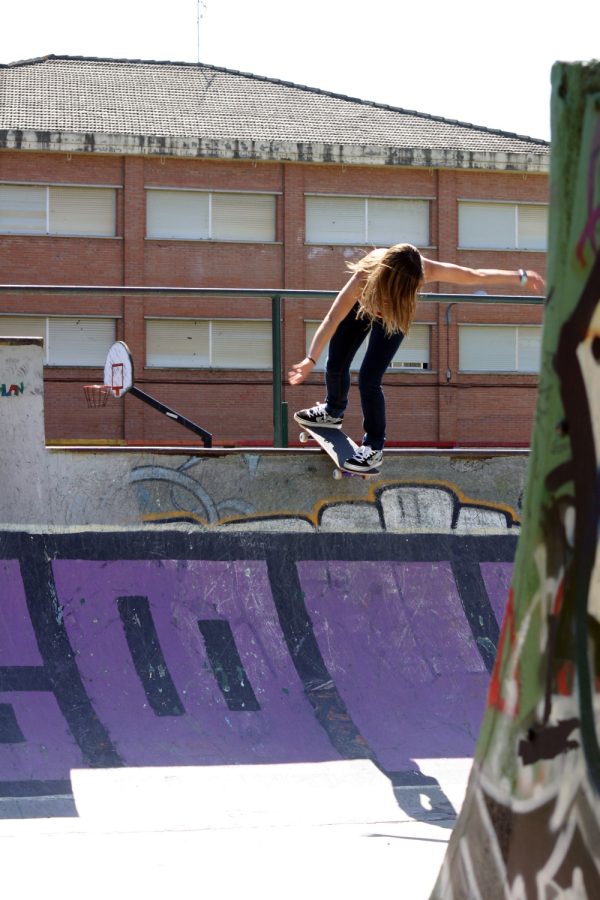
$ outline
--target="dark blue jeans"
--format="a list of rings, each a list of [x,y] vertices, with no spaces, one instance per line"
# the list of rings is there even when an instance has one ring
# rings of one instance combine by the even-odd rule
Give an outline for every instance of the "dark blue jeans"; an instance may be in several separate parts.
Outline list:
[[[336,330],[330,341],[325,376],[327,390],[326,409],[331,416],[343,416],[348,402],[348,395],[351,383],[350,368],[353,359],[364,340],[369,335],[367,350],[359,372],[358,384],[363,415],[364,443],[376,450],[382,450],[385,442],[386,426],[385,399],[381,385],[383,377],[404,336],[401,331],[390,336],[386,335],[382,325],[375,319],[372,324],[368,318],[357,318],[358,307],[357,303]]]

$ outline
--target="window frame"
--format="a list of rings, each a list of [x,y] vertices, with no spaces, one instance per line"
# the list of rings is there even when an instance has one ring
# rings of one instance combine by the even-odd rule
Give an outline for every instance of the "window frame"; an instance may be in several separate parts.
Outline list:
[[[281,191],[251,190],[237,190],[233,189],[217,190],[210,188],[194,188],[177,186],[144,184],[146,214],[145,231],[145,240],[152,241],[173,241],[203,243],[235,243],[275,245],[281,242],[277,240],[277,227],[278,209],[277,198],[281,195]],[[204,237],[166,236],[150,235],[148,227],[148,196],[150,192],[162,192],[196,194],[208,195],[208,236]],[[259,237],[249,238],[233,237],[235,238],[216,237],[212,234],[213,228],[213,218],[212,209],[214,195],[232,195],[265,197],[272,198],[273,204],[272,233],[272,240]]]
[[[272,322],[270,318],[258,316],[246,317],[192,316],[171,316],[149,315],[144,317],[145,325],[146,357],[145,369],[170,369],[196,371],[235,371],[272,372],[273,368],[272,353]],[[192,365],[188,363],[180,365],[173,363],[154,363],[150,361],[148,327],[150,322],[172,322],[176,323],[193,322],[205,322],[208,326],[208,365]],[[213,325],[224,322],[263,324],[268,335],[271,358],[270,364],[232,366],[214,365],[213,360],[213,352],[214,344],[212,332]]]
[[[43,324],[41,335],[23,335],[42,337],[44,342],[44,366],[50,368],[80,368],[91,369],[103,368],[107,352],[112,343],[116,340],[117,326],[120,317],[112,315],[97,315],[93,314],[77,315],[67,314],[51,315],[3,313],[0,316],[0,323],[10,319],[32,320]],[[51,358],[53,350],[53,342],[51,334],[51,322],[58,320],[70,320],[75,321],[88,320],[113,322],[113,333],[109,343],[103,351],[102,358],[95,362],[54,362]]]
[[[44,213],[44,230],[35,231],[3,230],[0,226],[0,235],[15,237],[38,237],[95,239],[108,240],[118,238],[118,228],[119,190],[122,190],[122,185],[114,184],[63,183],[49,182],[25,182],[5,180],[0,180],[0,187],[29,188],[39,188],[45,190]],[[52,189],[57,190],[63,189],[98,190],[113,192],[112,226],[112,234],[89,232],[68,232],[51,230],[51,193]]]
[[[337,246],[383,246],[392,245],[397,239],[413,243],[423,248],[431,246],[431,208],[435,198],[430,196],[365,195],[361,194],[333,194],[315,191],[304,192],[305,246],[322,246],[326,245]],[[311,198],[319,198],[332,201],[339,200],[352,200],[363,201],[364,206],[362,215],[364,234],[361,240],[341,241],[330,238],[321,240],[309,239],[307,226],[308,214],[308,203]],[[402,203],[423,203],[426,210],[426,219],[427,241],[419,240],[408,235],[390,236],[389,240],[374,241],[370,239],[368,232],[369,224],[369,210],[368,205],[370,201],[388,201]]]
[[[510,323],[480,322],[463,322],[458,324],[458,339],[457,343],[458,361],[458,374],[463,375],[485,374],[494,375],[527,375],[538,377],[540,373],[541,365],[542,333],[543,325],[538,323],[520,323],[516,324]],[[461,361],[461,330],[470,328],[503,329],[512,329],[514,333],[514,368],[507,369],[491,368],[462,368]],[[518,368],[519,360],[519,329],[527,329],[537,329],[539,333],[539,339],[540,358],[537,370]]]
[[[548,253],[548,225],[549,203],[541,201],[523,201],[479,199],[459,197],[457,201],[457,226],[458,236],[457,249],[470,251],[515,252],[540,253],[544,254]],[[508,246],[489,246],[485,244],[470,244],[461,242],[461,206],[502,207],[513,210],[513,218],[512,243]],[[544,247],[535,247],[524,245],[520,241],[519,222],[519,210],[523,208],[538,208],[545,209],[547,214],[546,221],[545,243]]]
[[[411,326],[408,337],[404,339],[386,371],[386,375],[395,375],[404,373],[411,374],[430,374],[435,372],[431,363],[432,359],[433,331],[436,323],[432,321],[415,321]],[[394,360],[407,350],[407,342],[410,338],[410,334],[413,328],[427,328],[428,334],[428,357],[426,365],[414,364],[401,364],[393,365]],[[308,354],[313,336],[321,321],[317,319],[303,319],[306,355]],[[354,358],[350,369],[350,373],[358,373],[366,348],[368,338],[366,338]],[[313,371],[324,372],[328,349],[326,346],[315,363]],[[308,330],[314,328],[313,332]]]

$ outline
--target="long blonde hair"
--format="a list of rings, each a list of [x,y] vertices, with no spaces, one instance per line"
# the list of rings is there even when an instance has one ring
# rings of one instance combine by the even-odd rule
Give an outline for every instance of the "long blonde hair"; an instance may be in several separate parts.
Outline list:
[[[423,264],[420,252],[411,244],[396,244],[381,253],[374,252],[370,253],[357,262],[348,264],[348,268],[355,273],[364,273],[365,281],[360,300],[360,310],[358,315],[381,320],[386,334],[391,334],[400,331],[407,335],[416,310],[417,293],[423,281]]]

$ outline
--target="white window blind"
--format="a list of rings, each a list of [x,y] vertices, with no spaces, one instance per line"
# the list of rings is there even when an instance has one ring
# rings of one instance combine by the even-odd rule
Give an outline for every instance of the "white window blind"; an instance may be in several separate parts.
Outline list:
[[[116,324],[114,319],[85,317],[55,317],[48,320],[48,364],[56,366],[104,366],[108,349],[115,340]]]
[[[49,191],[49,233],[59,235],[82,235],[107,237],[114,236],[116,232],[116,194],[115,189],[50,186]]]
[[[430,369],[430,356],[431,326],[426,324],[413,324],[407,337],[405,337],[390,365],[390,369],[402,370],[407,368]],[[308,354],[313,337],[320,323],[307,321],[305,323],[306,353]],[[368,338],[366,338],[352,362],[351,371],[357,371],[362,363],[366,350]],[[325,370],[328,351],[326,347],[317,360],[316,369]]]
[[[209,218],[209,193],[186,191],[150,190],[147,193],[147,237],[152,238],[197,240],[208,239],[210,235]]]
[[[311,243],[327,243],[350,244],[363,243],[365,239],[365,204],[363,199],[355,198],[306,197],[306,242]]]
[[[148,320],[146,324],[146,349],[148,366],[174,368],[189,368],[208,367],[210,363],[210,324],[208,320]]]
[[[0,232],[6,233],[112,237],[116,234],[116,190],[112,188],[26,185],[0,185]]]
[[[219,368],[255,368],[268,369],[272,368],[272,329],[270,321],[224,320],[212,320],[211,325],[211,361],[213,366]]]
[[[146,325],[147,347],[147,366],[152,367],[187,368],[268,369],[272,369],[272,330],[270,321],[244,319],[186,320],[148,319]]]
[[[147,201],[147,237],[157,239],[188,240],[213,240],[275,242],[275,195],[265,194],[164,190],[148,189],[146,193]]]
[[[513,205],[473,203],[459,203],[459,247],[482,248],[510,249],[515,247],[515,210]]]
[[[271,242],[275,241],[275,195],[213,193],[212,197],[212,231],[211,235],[214,240],[226,240]]]
[[[393,359],[391,364],[391,368],[399,369],[412,367],[426,369],[430,369],[430,356],[431,326],[424,324],[414,324],[400,346],[399,350]]]
[[[541,351],[542,329],[540,326],[519,326],[517,338],[517,370],[524,372],[539,372],[540,367]]]
[[[519,249],[524,249],[545,251],[547,247],[548,208],[542,205],[519,205],[517,209],[518,215],[518,226],[517,245]]]
[[[402,242],[407,242],[420,246],[427,246],[429,242],[429,205],[427,201],[417,200],[395,200],[367,199],[367,243],[389,245]]]
[[[116,322],[113,318],[73,317],[0,316],[0,336],[30,336],[43,337],[45,341],[45,363],[50,366],[98,366],[103,367],[108,349],[115,340],[116,330]]]
[[[1,184],[0,189],[0,232],[11,234],[46,234],[46,188],[42,186],[24,185],[13,185]]]
[[[510,326],[460,325],[459,330],[459,367],[462,372],[539,372],[541,342],[541,326]]]
[[[314,196],[307,196],[305,203],[306,243],[390,245],[401,242],[409,242],[422,246],[429,245],[429,201],[423,200]]]
[[[510,250],[514,249],[546,251],[547,238],[548,207],[541,204],[517,204],[462,201],[458,204],[459,222],[459,247],[464,248]]]
[[[45,317],[24,316],[0,316],[0,336],[7,337],[41,337],[46,338],[46,321]]]

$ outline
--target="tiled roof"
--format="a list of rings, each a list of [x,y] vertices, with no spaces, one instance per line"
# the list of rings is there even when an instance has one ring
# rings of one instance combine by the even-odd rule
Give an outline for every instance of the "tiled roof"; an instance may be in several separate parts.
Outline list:
[[[396,151],[456,151],[465,153],[549,155],[549,145],[546,141],[353,98],[287,82],[203,64],[51,56],[0,66],[0,133],[22,131],[184,139],[195,138],[207,141],[245,141],[299,143],[387,148]]]

